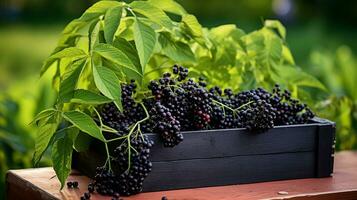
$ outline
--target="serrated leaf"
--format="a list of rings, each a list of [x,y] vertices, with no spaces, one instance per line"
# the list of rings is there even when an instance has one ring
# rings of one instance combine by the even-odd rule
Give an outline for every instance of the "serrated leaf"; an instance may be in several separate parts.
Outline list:
[[[84,58],[73,63],[70,67],[64,74],[62,80],[60,84],[59,94],[59,98],[58,96],[60,102],[63,103],[69,102],[72,98],[74,94],[74,90],[76,89],[77,83],[84,66],[85,66],[85,62]]]
[[[148,18],[155,23],[156,23],[170,30],[173,28],[173,24],[171,20],[165,13],[165,12],[151,3],[147,1],[135,1],[130,4],[130,5],[133,11],[142,15],[143,15]]]
[[[122,12],[122,8],[121,6],[117,6],[109,9],[107,11],[105,15],[104,22],[104,33],[105,39],[107,43],[112,44],[114,36],[120,24]]]
[[[121,112],[123,110],[121,102],[121,90],[120,83],[118,78],[114,72],[108,68],[100,66],[93,66],[93,73],[94,79],[96,86],[99,90],[104,95],[114,101]]]
[[[142,67],[138,66],[138,68],[134,65],[133,61],[129,58],[127,54],[126,54],[120,49],[113,46],[109,44],[97,44],[99,45],[95,46],[94,51],[100,55],[101,56],[107,59],[112,62],[121,66],[124,68],[126,68],[134,73],[138,73],[137,74],[142,76],[142,72],[141,74],[137,69],[139,68],[140,69]]]
[[[280,23],[282,22],[275,20],[266,20],[264,24],[265,27],[275,30],[279,33],[280,37],[284,39],[286,38],[286,31],[285,27]]]
[[[138,53],[135,46],[135,42],[134,41],[130,41],[130,42],[120,37],[119,37],[117,38],[116,38],[112,45],[116,48],[121,50],[122,52],[126,54],[129,59],[130,57],[131,62],[136,66],[140,68],[141,64],[140,63],[140,59],[138,55]]]
[[[45,62],[42,67],[41,72],[41,76],[45,73],[50,66],[58,59],[68,58],[77,59],[83,58],[87,56],[87,55],[83,50],[76,47],[68,47],[70,48],[66,48],[50,56]]]
[[[61,190],[64,186],[66,181],[71,171],[72,156],[73,148],[73,142],[75,138],[76,138],[78,133],[78,129],[76,128],[70,128],[72,129],[67,129],[64,138],[59,139],[55,141],[52,147],[52,152],[51,156],[54,170],[55,170],[57,178],[60,180],[61,186]]]
[[[105,139],[101,132],[100,128],[99,128],[95,122],[90,116],[86,114],[81,111],[74,111],[76,110],[72,111],[64,112],[63,115],[64,118],[82,131],[88,134],[93,137],[98,139],[102,141],[105,141]]]
[[[94,105],[102,104],[111,102],[112,100],[106,97],[95,93],[88,90],[80,89],[78,89],[74,91],[74,94],[72,99],[71,102],[83,104],[87,104]]]
[[[138,19],[136,19],[134,23],[134,29],[133,27],[134,33],[134,37],[136,48],[137,49],[140,60],[141,68],[142,75],[145,71],[145,67],[150,58],[153,53],[156,43],[156,34],[154,30],[149,26],[143,23]]]
[[[199,23],[197,19],[194,15],[188,14],[183,16],[182,21],[185,27],[189,33],[195,37],[202,37],[203,33],[202,31],[202,27]]]
[[[160,5],[160,8],[166,12],[172,13],[178,15],[183,15],[187,14],[186,10],[179,4],[176,1],[172,0],[151,0],[147,1],[154,5]]]
[[[61,120],[62,119],[58,116],[59,115],[54,113],[49,119],[46,119],[46,123],[39,123],[42,124],[38,129],[37,135],[35,141],[35,150],[32,161],[34,166],[37,166],[48,146],[52,137],[56,131]]]
[[[162,53],[177,62],[195,62],[195,56],[192,51],[190,47],[190,46],[185,43],[179,41],[175,41],[174,39],[170,37],[169,33],[162,32],[159,37],[159,41],[162,48]]]

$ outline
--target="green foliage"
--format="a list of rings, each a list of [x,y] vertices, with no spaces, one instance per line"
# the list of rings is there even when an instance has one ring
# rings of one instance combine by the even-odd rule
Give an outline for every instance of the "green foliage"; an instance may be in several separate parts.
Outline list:
[[[310,68],[313,74],[321,80],[332,94],[328,98],[328,99],[321,102],[316,105],[316,109],[320,114],[321,116],[335,121],[337,125],[337,142],[336,147],[338,150],[351,149],[357,149],[357,94],[355,77],[357,76],[357,58],[353,54],[349,48],[345,46],[341,46],[334,52],[327,51],[323,50],[319,51],[314,51],[311,55],[310,64]],[[321,94],[315,93],[315,98],[318,98]]]
[[[103,136],[102,131],[116,133],[113,129],[103,124],[95,106],[113,101],[122,111],[120,84],[133,79],[139,83],[137,90],[145,91],[147,82],[152,78],[157,78],[157,74],[176,63],[189,67],[194,76],[205,76],[213,84],[238,90],[259,86],[270,87],[276,82],[282,83],[293,91],[294,96],[298,96],[305,87],[324,89],[323,85],[313,77],[301,71],[298,67],[294,65],[294,61],[285,41],[286,33],[285,28],[277,21],[268,20],[262,28],[247,34],[234,25],[225,25],[209,29],[202,27],[195,16],[187,13],[181,6],[172,0],[165,0],[162,7],[152,1],[135,1],[129,4],[115,1],[100,1],[85,11],[81,17],[70,22],[65,28],[58,44],[51,56],[44,63],[41,74],[45,73],[49,68],[57,68],[53,78],[55,89],[59,94],[54,109],[43,112],[34,120],[39,129],[34,158],[36,164],[49,145],[52,147],[52,160],[57,176],[63,185],[69,173],[73,145],[76,150],[85,149],[88,136],[101,141],[106,145],[107,153],[107,160],[110,168],[110,156],[107,143],[118,138],[108,140]],[[129,133],[123,137],[129,138],[136,126],[150,117],[148,116],[133,125]],[[179,21],[172,20],[166,13],[178,15]],[[139,104],[142,99],[138,94],[136,100]],[[131,151],[130,139],[128,139],[128,150]]]

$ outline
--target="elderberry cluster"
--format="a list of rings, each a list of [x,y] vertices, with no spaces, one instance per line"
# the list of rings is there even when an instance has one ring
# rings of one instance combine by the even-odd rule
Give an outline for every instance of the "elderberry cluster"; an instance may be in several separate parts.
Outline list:
[[[91,194],[95,191],[102,195],[107,195],[112,196],[115,198],[119,198],[120,195],[128,196],[142,192],[143,182],[148,175],[152,168],[152,164],[149,159],[150,153],[150,149],[154,143],[145,135],[141,136],[135,136],[131,139],[130,143],[125,143],[114,150],[112,157],[113,171],[112,171],[105,167],[98,167],[94,178],[94,182],[88,186],[88,190]]]
[[[306,123],[314,116],[313,112],[304,104],[292,98],[290,92],[286,90],[282,91],[279,85],[275,85],[272,93],[260,88],[235,93],[230,89],[222,89],[217,86],[209,88],[203,78],[196,80],[188,78],[188,70],[181,66],[173,65],[172,73],[166,72],[159,79],[150,81],[147,92],[148,96],[135,100],[137,86],[134,80],[127,84],[121,84],[123,111],[119,111],[114,103],[106,104],[100,108],[100,116],[104,124],[116,130],[117,134],[105,133],[106,139],[121,138],[118,142],[119,146],[114,151],[110,160],[113,166],[113,171],[105,167],[98,168],[94,183],[89,184],[88,191],[92,192],[96,191],[101,194],[114,196],[123,195],[127,196],[138,193],[142,190],[143,182],[152,168],[152,164],[149,160],[151,147],[153,143],[144,133],[157,133],[165,147],[174,147],[184,140],[182,131],[188,131],[210,129],[245,128],[249,131],[262,132],[279,125],[284,125]]]

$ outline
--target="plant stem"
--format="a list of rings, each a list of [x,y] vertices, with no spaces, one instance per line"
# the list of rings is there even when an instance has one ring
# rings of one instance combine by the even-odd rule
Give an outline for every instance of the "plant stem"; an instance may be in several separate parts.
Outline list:
[[[111,165],[110,154],[107,141],[104,142],[104,143],[106,151],[107,159],[107,163],[106,161],[105,166],[108,164],[109,171],[112,171]],[[102,132],[103,126],[103,124],[102,119],[99,113],[96,109],[95,107],[92,107],[96,114],[99,120],[100,124],[100,131],[103,136]]]
[[[232,111],[232,112],[236,112],[236,110],[220,102],[213,99],[211,99],[213,103],[215,103],[219,105]]]

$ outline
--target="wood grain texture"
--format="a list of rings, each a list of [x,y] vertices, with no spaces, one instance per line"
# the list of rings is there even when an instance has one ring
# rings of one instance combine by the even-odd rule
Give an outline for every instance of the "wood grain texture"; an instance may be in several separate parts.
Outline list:
[[[124,198],[124,200],[160,200],[162,196],[167,196],[169,200],[237,200],[245,199],[249,200],[256,199],[289,199],[298,200],[302,199],[313,200],[326,200],[339,199],[350,200],[357,199],[357,152],[341,152],[336,154],[335,159],[335,169],[333,177],[323,178],[315,178],[268,182],[227,186],[177,190],[143,193],[130,197]],[[60,185],[57,179],[53,178],[54,172],[52,168],[42,168],[38,169],[12,170],[7,173],[7,184],[8,200],[26,199],[30,200],[37,199],[49,199],[53,198],[66,200],[79,199],[80,195],[86,191],[86,187],[90,179],[74,171],[71,174],[68,180],[71,181],[75,180],[79,182],[79,189],[75,190],[66,188],[61,191],[58,190]],[[97,195],[93,195],[92,200],[109,200],[110,198]],[[289,193],[286,195],[279,195],[280,190]]]

